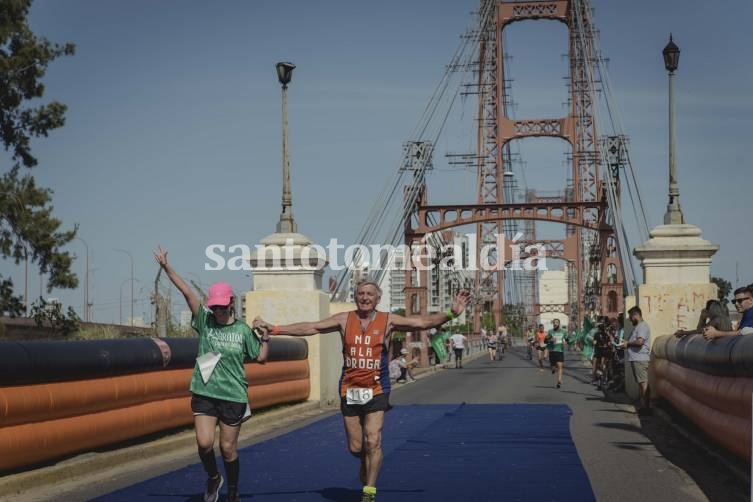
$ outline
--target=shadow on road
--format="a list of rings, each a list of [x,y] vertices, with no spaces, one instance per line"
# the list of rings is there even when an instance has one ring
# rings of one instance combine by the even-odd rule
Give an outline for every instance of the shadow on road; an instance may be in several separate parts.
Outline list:
[[[611,429],[616,429],[628,431],[633,432],[641,432],[641,428],[631,424],[620,423],[602,422],[598,422],[593,424],[596,426]]]
[[[684,418],[665,403],[659,402],[656,407],[658,412],[651,416],[640,417],[641,430],[663,456],[678,467],[684,470],[696,483],[710,501],[741,502],[750,500],[750,466],[719,447],[706,437],[705,433]]]

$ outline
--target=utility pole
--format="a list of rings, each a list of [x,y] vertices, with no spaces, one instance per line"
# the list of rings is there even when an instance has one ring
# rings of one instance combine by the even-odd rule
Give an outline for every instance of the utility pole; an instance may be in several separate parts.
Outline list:
[[[160,267],[155,278],[154,285],[154,292],[152,298],[152,302],[155,307],[155,312],[154,316],[156,336],[161,337],[167,337],[168,314],[166,298],[160,294],[158,289],[160,276],[163,269]]]

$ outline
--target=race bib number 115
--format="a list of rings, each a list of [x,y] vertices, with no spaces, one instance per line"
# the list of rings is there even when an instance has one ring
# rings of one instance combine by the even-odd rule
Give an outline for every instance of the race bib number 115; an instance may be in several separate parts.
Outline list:
[[[346,391],[346,401],[348,405],[362,405],[368,403],[373,397],[373,390],[368,388],[348,388]]]

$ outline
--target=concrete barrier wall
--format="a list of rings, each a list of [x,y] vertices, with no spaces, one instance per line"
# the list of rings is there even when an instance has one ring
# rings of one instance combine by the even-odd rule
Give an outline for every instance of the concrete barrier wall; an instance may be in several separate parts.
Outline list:
[[[709,342],[698,334],[678,339],[673,336],[657,337],[652,349],[650,378],[653,390],[657,395],[665,399],[717,442],[736,455],[750,462],[751,456],[751,397],[753,393],[753,337],[747,336],[726,337]]]

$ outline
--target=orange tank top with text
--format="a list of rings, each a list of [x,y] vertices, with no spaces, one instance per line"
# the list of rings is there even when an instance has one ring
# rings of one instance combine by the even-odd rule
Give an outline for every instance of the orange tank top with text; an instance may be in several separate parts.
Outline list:
[[[547,333],[541,331],[537,331],[536,334],[536,340],[539,346],[545,346],[545,340]]]
[[[340,395],[344,397],[348,388],[370,388],[377,395],[390,392],[389,368],[389,355],[385,342],[385,338],[389,314],[385,312],[376,312],[364,330],[358,314],[354,311],[348,313],[343,341],[343,368],[340,383]]]

